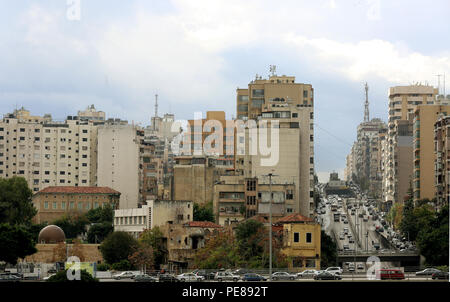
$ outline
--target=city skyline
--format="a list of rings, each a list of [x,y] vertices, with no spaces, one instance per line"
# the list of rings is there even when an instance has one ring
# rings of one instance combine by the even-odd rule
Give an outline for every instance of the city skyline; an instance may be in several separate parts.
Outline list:
[[[70,20],[67,14],[71,8],[65,1],[57,2],[43,1],[38,4],[29,2],[13,4],[1,1],[2,22],[0,53],[5,58],[4,75],[0,80],[0,109],[3,115],[23,106],[37,116],[50,112],[54,119],[63,119],[92,104],[111,117],[117,117],[145,125],[149,124],[154,111],[154,94],[159,94],[159,113],[174,112],[176,119],[192,119],[194,111],[224,110],[228,117],[236,117],[235,106],[236,87],[243,88],[258,74],[267,78],[270,64],[277,65],[277,74],[294,75],[298,82],[312,84],[315,89],[316,171],[321,181],[325,181],[331,171],[338,171],[342,178],[346,156],[356,138],[356,127],[364,118],[364,83],[369,82],[370,117],[387,121],[388,87],[423,82],[437,87],[437,74],[450,74],[449,42],[442,39],[448,24],[445,14],[450,5],[444,1],[436,2],[422,15],[422,3],[417,2],[353,1],[344,3],[335,1],[320,1],[316,3],[290,3],[283,8],[272,3],[249,2],[236,6],[229,2],[197,3],[178,1],[166,2],[162,1],[122,3],[80,1],[80,20]],[[396,17],[400,12],[403,18],[401,23]],[[421,22],[412,22],[420,17]]]

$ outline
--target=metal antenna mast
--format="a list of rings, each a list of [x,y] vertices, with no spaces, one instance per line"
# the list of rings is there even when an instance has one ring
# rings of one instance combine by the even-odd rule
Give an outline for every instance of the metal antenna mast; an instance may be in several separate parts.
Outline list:
[[[155,117],[158,117],[158,94],[155,94]]]
[[[364,118],[364,122],[368,122],[370,121],[369,110],[368,91],[369,87],[368,86],[367,81],[365,84],[365,105]]]

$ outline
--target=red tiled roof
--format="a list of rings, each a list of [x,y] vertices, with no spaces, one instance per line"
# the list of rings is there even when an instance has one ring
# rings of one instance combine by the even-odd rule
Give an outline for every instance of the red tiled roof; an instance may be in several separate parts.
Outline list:
[[[190,221],[185,224],[185,226],[192,227],[213,228],[223,228],[223,227],[214,223],[207,221]]]
[[[297,213],[296,213],[284,217],[280,219],[275,223],[280,224],[289,223],[308,222],[313,222],[314,220]]]
[[[43,189],[36,193],[36,194],[41,193],[52,194],[50,193],[71,194],[121,194],[121,193],[108,187],[80,186],[50,186]]]

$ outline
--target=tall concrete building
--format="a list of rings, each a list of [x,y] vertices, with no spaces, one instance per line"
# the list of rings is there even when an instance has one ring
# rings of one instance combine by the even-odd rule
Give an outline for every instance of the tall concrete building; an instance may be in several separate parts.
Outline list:
[[[441,114],[445,116],[450,112],[450,105],[419,105],[415,111],[414,116],[414,125],[413,129],[414,133],[414,174],[413,178],[414,201],[417,202],[418,200],[427,198],[431,200],[436,197],[435,176],[435,164],[436,160],[434,134],[435,124]]]
[[[383,182],[382,189],[383,201],[388,203],[399,202],[403,201],[404,195],[404,189],[399,190],[400,187],[404,188],[405,186],[399,184],[399,177],[404,180],[400,181],[403,185],[412,173],[409,169],[409,164],[399,165],[398,160],[404,160],[409,148],[414,148],[408,145],[411,139],[406,138],[410,135],[402,131],[404,138],[398,138],[399,128],[404,127],[406,122],[397,122],[401,120],[410,122],[418,105],[433,105],[439,90],[431,86],[421,85],[411,85],[409,86],[398,86],[389,88],[389,102],[388,135],[384,148],[383,157]],[[397,143],[401,143],[399,147]]]
[[[450,199],[450,116],[440,116],[434,126],[435,157],[436,158],[435,167],[435,180],[437,204],[438,209],[449,203]]]
[[[26,179],[32,192],[37,192],[49,186],[97,186],[97,134],[95,121],[80,118],[80,116],[68,116],[64,122],[53,121],[50,115],[38,116],[31,116],[28,110],[22,108],[11,114],[6,114],[0,122],[0,177],[22,176]]]
[[[259,178],[269,173],[275,174],[273,181],[279,183],[295,183],[294,202],[287,210],[312,218],[314,210],[313,196],[314,190],[314,90],[310,84],[296,83],[294,76],[277,76],[273,71],[268,80],[258,76],[250,83],[246,89],[237,89],[237,119],[245,122],[250,120],[267,123],[267,141],[271,140],[270,126],[279,122],[279,140],[273,148],[278,148],[278,162],[274,165],[265,166],[261,164],[261,160],[268,157],[259,152],[255,155],[249,154],[249,129],[246,129],[244,141],[246,146],[244,156],[236,146],[235,167],[237,175],[243,175],[247,178]],[[236,138],[237,142],[242,143],[241,138]]]
[[[110,123],[98,126],[98,169],[97,171],[98,185],[108,187],[121,192],[119,209],[130,208],[137,208],[138,204],[142,204],[140,193],[141,177],[142,169],[140,168],[141,160],[140,149],[144,134],[137,126],[128,124],[118,123]]]

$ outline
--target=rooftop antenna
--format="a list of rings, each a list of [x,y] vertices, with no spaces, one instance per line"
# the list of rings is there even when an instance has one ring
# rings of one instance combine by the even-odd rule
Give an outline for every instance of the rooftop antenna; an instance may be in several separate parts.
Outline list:
[[[369,110],[368,91],[369,87],[368,86],[367,81],[365,84],[365,105],[364,118],[364,122],[368,122],[370,121]]]
[[[158,117],[158,94],[155,94],[155,117]]]
[[[271,75],[271,76],[275,76],[276,74],[276,65],[270,65],[269,68]]]

